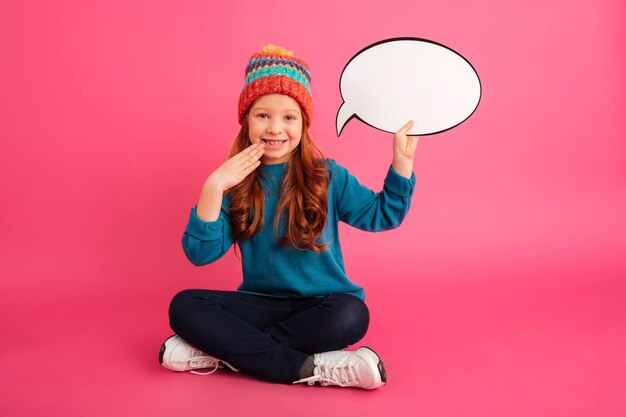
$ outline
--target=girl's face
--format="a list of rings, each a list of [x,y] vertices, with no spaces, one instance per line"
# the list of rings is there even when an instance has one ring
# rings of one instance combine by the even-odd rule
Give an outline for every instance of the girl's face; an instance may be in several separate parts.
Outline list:
[[[266,165],[281,163],[290,160],[292,152],[300,145],[303,125],[303,118],[299,103],[289,96],[280,94],[268,94],[260,97],[253,103],[247,117],[249,138],[252,143],[264,143],[264,154],[261,159],[262,163]]]

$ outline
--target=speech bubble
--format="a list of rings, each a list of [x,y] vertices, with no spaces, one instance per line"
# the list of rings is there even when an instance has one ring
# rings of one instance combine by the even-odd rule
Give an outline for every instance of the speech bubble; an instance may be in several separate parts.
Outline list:
[[[369,45],[360,51],[346,64],[340,79],[340,90],[343,102],[338,111],[336,122],[338,137],[349,120],[356,118],[377,129],[393,134],[411,119],[416,123],[408,134],[421,136],[437,134],[456,127],[471,116],[478,106],[481,96],[481,84],[477,73],[468,60],[450,48],[434,41],[418,38],[392,38]]]

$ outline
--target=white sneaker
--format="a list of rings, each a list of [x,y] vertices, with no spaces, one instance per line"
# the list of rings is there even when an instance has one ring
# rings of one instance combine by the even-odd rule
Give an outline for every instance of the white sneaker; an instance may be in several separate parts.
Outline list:
[[[168,369],[176,371],[190,371],[195,374],[202,375],[208,375],[225,366],[236,372],[240,371],[227,362],[208,355],[184,341],[179,335],[173,335],[164,342],[160,350],[159,357],[159,361],[161,365]],[[207,372],[198,372],[193,370],[196,369],[211,369]]]
[[[299,380],[293,383],[302,383],[306,382],[310,385],[314,385],[317,381],[323,386],[356,387],[366,389],[376,389],[386,384],[386,373],[383,363],[374,351],[366,347],[362,347],[354,351],[333,351],[316,354],[314,356],[314,361],[315,367],[313,376]]]

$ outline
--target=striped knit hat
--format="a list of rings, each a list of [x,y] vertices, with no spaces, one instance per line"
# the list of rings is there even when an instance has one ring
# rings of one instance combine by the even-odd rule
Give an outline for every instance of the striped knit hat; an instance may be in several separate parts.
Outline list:
[[[306,115],[310,123],[312,119],[313,108],[310,87],[311,76],[307,64],[294,56],[294,53],[276,45],[267,45],[251,56],[246,71],[245,85],[240,95],[238,109],[239,123],[242,123],[244,115],[253,102],[262,95],[271,94],[282,94],[290,96],[298,102],[302,110]]]

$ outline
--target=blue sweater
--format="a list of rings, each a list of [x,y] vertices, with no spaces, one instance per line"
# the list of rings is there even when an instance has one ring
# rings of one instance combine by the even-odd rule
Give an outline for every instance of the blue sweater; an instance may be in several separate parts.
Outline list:
[[[368,231],[381,231],[398,227],[408,212],[415,183],[415,175],[410,179],[401,176],[390,166],[381,193],[375,193],[359,183],[344,167],[329,159],[326,164],[332,173],[328,195],[328,213],[322,236],[324,242],[330,242],[326,252],[300,251],[288,246],[279,246],[274,233],[274,217],[278,203],[280,186],[286,170],[286,164],[262,165],[257,169],[265,194],[265,226],[251,238],[240,245],[243,268],[243,282],[237,291],[260,295],[279,297],[319,297],[332,293],[348,293],[365,300],[364,291],[346,276],[338,232],[338,222],[342,221],[354,227]],[[229,199],[224,197],[220,216],[217,221],[205,222],[196,216],[196,207],[192,208],[187,226],[182,239],[183,249],[188,259],[197,266],[208,264],[222,257],[234,243],[229,218]]]

